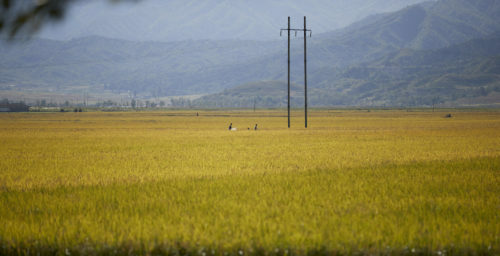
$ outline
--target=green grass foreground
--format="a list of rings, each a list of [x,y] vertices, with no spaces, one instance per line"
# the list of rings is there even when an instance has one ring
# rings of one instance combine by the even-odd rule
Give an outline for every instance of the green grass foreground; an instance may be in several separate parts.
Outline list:
[[[500,248],[500,112],[457,112],[450,118],[443,118],[445,113],[382,111],[316,111],[311,114],[310,129],[300,128],[300,112],[294,113],[292,129],[286,129],[286,118],[278,111],[248,112],[195,112],[170,112],[116,113],[25,113],[0,115],[0,255],[7,255],[121,255],[125,254],[212,255],[337,255],[372,254],[407,255],[499,255]],[[235,132],[226,131],[229,122],[240,129]],[[245,129],[256,123],[261,127],[258,131]]]

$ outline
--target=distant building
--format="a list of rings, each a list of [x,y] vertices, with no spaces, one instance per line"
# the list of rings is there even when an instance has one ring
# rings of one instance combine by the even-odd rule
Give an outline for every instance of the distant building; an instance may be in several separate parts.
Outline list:
[[[0,112],[29,112],[29,106],[23,103],[0,103]]]

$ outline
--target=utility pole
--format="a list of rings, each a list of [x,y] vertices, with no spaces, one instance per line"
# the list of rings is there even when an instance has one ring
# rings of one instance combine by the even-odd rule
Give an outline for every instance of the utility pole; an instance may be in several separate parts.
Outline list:
[[[287,60],[288,66],[288,84],[287,82],[288,88],[288,128],[290,128],[290,35],[291,31],[295,31],[295,36],[299,30],[304,32],[304,64],[305,82],[304,86],[305,92],[304,97],[305,95],[305,128],[307,128],[307,65],[307,54],[306,49],[307,45],[306,40],[308,31],[310,34],[310,38],[312,35],[312,30],[307,29],[306,24],[306,16],[304,16],[304,28],[302,29],[291,29],[290,24],[290,15],[288,18],[288,27],[287,29],[281,29],[280,31],[280,35],[281,37],[283,31],[286,30],[288,33],[288,62]]]
[[[290,16],[288,16],[288,30],[287,28],[288,36],[288,62],[287,60],[288,66],[288,84],[287,82],[288,88],[288,98],[287,102],[288,110],[288,128],[290,128],[290,24]]]
[[[306,16],[304,16],[304,60],[304,95],[305,103],[304,107],[305,111],[305,127],[306,129],[308,125],[307,121],[307,115],[308,111],[307,106],[308,108],[307,99],[307,47],[306,38],[307,38],[306,34],[307,30],[306,25]]]

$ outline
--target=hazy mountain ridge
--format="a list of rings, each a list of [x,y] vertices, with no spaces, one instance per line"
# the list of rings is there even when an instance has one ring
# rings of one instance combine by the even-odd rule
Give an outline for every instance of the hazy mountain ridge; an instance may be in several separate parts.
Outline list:
[[[475,39],[462,44],[434,50],[414,50],[404,49],[396,52],[374,61],[342,69],[325,69],[311,75],[314,79],[313,86],[309,88],[309,106],[361,105],[366,106],[417,106],[437,104],[453,105],[456,100],[467,99],[473,103],[475,99],[481,97],[489,97],[493,102],[500,103],[500,46],[500,36],[496,35],[481,39]],[[254,104],[261,107],[277,107],[286,105],[286,82],[280,81],[266,81],[246,84],[215,94],[202,97],[189,103],[191,106],[210,107],[250,107]],[[303,85],[292,84],[292,106],[299,107],[303,105]]]
[[[255,58],[276,51],[277,47],[275,43],[230,40],[226,41],[189,41],[165,43],[139,42],[134,42],[96,37],[86,37],[65,42],[46,40],[42,39],[31,41],[22,46],[16,45],[4,48],[0,52],[2,56],[0,63],[2,77],[0,83],[11,83],[21,85],[31,85],[42,89],[46,86],[104,85],[108,89],[119,91],[135,91],[141,94],[146,92],[165,95],[174,95],[194,93],[201,91],[215,91],[223,89],[219,83],[207,88],[212,80],[223,80],[227,70],[221,67],[232,67],[250,61]],[[237,68],[233,68],[232,74],[237,74]],[[229,82],[221,84],[227,87]]]
[[[461,98],[471,98],[488,95],[494,92],[500,92],[500,46],[500,36],[476,39],[460,44],[436,50],[415,50],[403,49],[374,61],[339,70],[322,70],[311,76],[323,81],[316,81],[317,87],[333,94],[340,94],[357,104],[400,105],[408,104],[417,105],[429,105],[433,103],[453,102]]]
[[[270,40],[278,37],[279,28],[287,26],[287,16],[292,16],[292,25],[299,28],[302,24],[302,16],[309,16],[309,23],[316,33],[320,33],[340,28],[369,15],[376,13],[395,11],[406,6],[420,2],[425,0],[343,0],[339,1],[319,0],[299,1],[301,0],[273,1],[255,0],[251,1],[241,0],[206,0],[202,1],[192,0],[145,0],[135,4],[116,4],[112,6],[101,1],[84,1],[76,4],[69,12],[69,19],[63,24],[47,28],[41,33],[41,37],[63,40],[94,35],[136,41],[176,41],[208,39],[214,40],[231,39]]]
[[[320,92],[312,104],[320,105],[363,104],[404,104],[411,92],[420,104],[429,104],[433,86],[440,86],[463,78],[463,81],[475,81],[487,91],[495,91],[495,85],[498,79],[493,73],[497,64],[498,34],[490,34],[500,30],[500,22],[496,22],[500,8],[499,0],[480,0],[471,2],[462,0],[442,0],[408,7],[396,12],[371,16],[341,30],[322,34],[315,34],[308,41],[310,89]],[[286,40],[261,42],[236,40],[216,41],[185,41],[165,43],[151,42],[136,42],[98,37],[87,37],[64,42],[45,40],[35,40],[22,46],[0,47],[0,86],[5,89],[32,88],[41,90],[67,88],[76,91],[86,90],[91,91],[136,92],[139,97],[151,97],[177,95],[215,93],[244,84],[260,81],[286,81]],[[302,39],[294,37],[292,43],[292,81],[301,84],[303,79]],[[468,96],[466,90],[455,93],[448,97],[455,87],[451,87],[441,99],[449,101]],[[472,21],[462,26],[469,10]],[[471,79],[475,75],[488,78]],[[488,65],[494,68],[487,72]],[[17,87],[4,87],[13,84]]]
[[[432,2],[411,6],[397,12],[388,14],[371,17],[338,31],[328,33],[315,37],[310,45],[311,59],[315,59],[319,67],[331,65],[342,66],[373,60],[391,52],[404,48],[421,49],[437,49],[464,42],[471,39],[483,37],[500,30],[500,14],[500,1],[482,0],[474,1],[452,0]],[[459,18],[470,13],[470,16],[476,16],[484,9],[490,9],[483,16],[474,18],[471,22],[464,25],[464,18]]]

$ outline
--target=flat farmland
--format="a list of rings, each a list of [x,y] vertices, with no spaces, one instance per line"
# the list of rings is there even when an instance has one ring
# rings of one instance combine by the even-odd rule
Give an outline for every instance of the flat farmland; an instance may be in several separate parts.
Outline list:
[[[498,255],[500,251],[500,111],[411,112],[391,110],[317,110],[310,113],[309,128],[304,129],[302,112],[293,111],[291,130],[287,128],[285,111],[201,111],[42,113],[0,113],[0,254],[127,254],[228,255],[383,254],[475,254]],[[227,131],[230,122],[238,131]],[[449,112],[452,118],[443,118]]]

